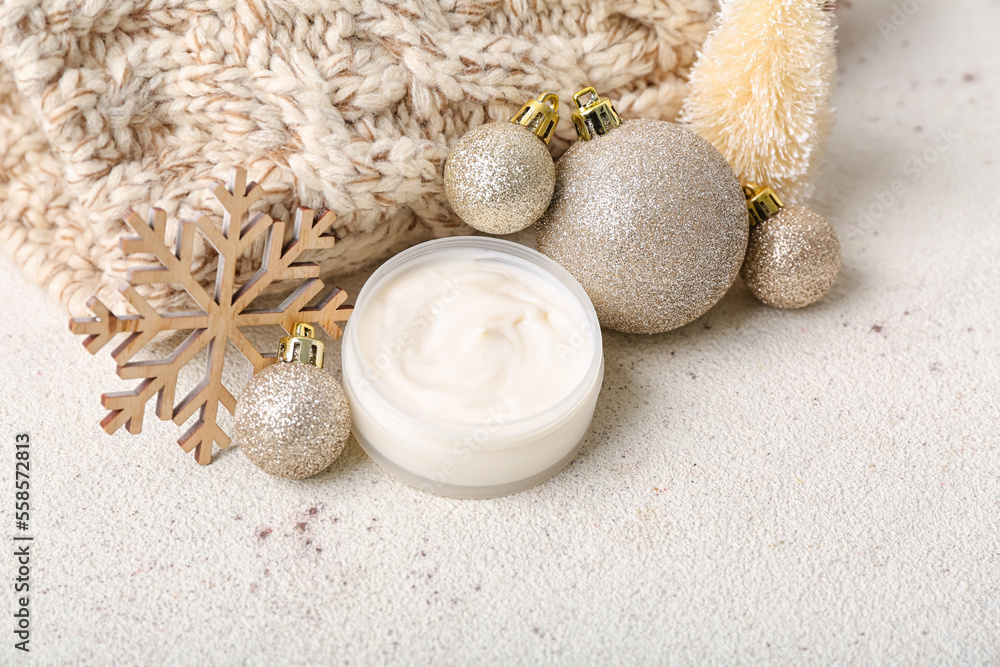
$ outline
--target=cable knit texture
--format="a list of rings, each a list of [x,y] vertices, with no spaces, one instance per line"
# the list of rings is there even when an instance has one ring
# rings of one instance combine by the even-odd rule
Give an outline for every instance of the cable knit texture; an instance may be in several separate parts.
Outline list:
[[[525,100],[549,89],[566,96],[589,84],[614,98],[626,115],[674,119],[684,98],[686,77],[716,9],[712,0],[440,0],[268,1],[264,2],[7,0],[0,7],[0,238],[29,279],[44,284],[73,314],[84,314],[86,299],[98,293],[112,309],[124,306],[115,289],[128,269],[117,242],[128,209],[164,208],[174,221],[216,212],[206,186],[225,179],[232,164],[241,164],[267,190],[258,210],[289,221],[298,205],[335,211],[338,246],[317,258],[326,274],[340,275],[427,238],[472,231],[455,218],[443,194],[443,165],[449,150],[464,132],[485,122],[508,119]],[[203,244],[196,247],[195,275],[208,285],[214,278],[215,252]],[[178,307],[185,298],[171,286],[158,286],[145,293],[157,307]],[[561,154],[574,134],[566,111],[552,143],[553,154]],[[240,258],[240,275],[249,276],[259,262],[261,247]]]

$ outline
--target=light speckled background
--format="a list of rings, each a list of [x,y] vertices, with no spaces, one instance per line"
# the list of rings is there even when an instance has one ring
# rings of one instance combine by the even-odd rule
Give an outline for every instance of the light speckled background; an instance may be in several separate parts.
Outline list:
[[[846,261],[840,282],[821,304],[796,313],[760,307],[739,284],[711,313],[682,330],[652,338],[606,334],[607,377],[591,436],[571,468],[537,489],[496,501],[449,501],[412,490],[382,472],[353,444],[340,464],[317,479],[296,484],[260,475],[235,448],[204,469],[172,444],[178,431],[151,418],[139,437],[103,435],[97,393],[115,386],[110,359],[89,357],[66,331],[65,315],[38,288],[27,286],[8,260],[0,262],[4,295],[0,489],[9,498],[13,433],[27,429],[34,439],[33,661],[39,664],[165,664],[440,663],[631,664],[641,662],[996,664],[1000,659],[1000,449],[998,445],[1000,226],[1000,47],[1000,5],[991,0],[923,3],[896,33],[881,35],[878,20],[892,20],[892,2],[856,2],[841,11],[842,76],[836,99],[839,117],[815,207],[828,214],[841,236]],[[3,584],[0,664],[28,662],[11,649],[12,591]],[[865,224],[857,219],[897,179],[905,192]],[[10,534],[10,502],[4,499],[2,533]],[[13,562],[0,556],[0,575],[8,582]],[[924,153],[935,161],[924,171],[912,168]]]

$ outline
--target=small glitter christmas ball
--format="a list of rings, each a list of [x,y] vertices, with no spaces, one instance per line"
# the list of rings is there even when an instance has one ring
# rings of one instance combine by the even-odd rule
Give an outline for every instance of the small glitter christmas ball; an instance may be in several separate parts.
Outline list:
[[[789,309],[804,307],[820,299],[831,287],[838,276],[841,264],[841,250],[835,231],[825,218],[810,209],[800,206],[791,205],[783,208],[773,216],[754,226],[750,233],[746,257],[741,270],[741,275],[746,285],[755,296],[768,305]]]
[[[296,362],[279,362],[256,373],[244,389],[238,401],[235,417],[235,438],[241,449],[256,466],[272,475],[298,479],[312,476],[328,468],[341,453],[350,434],[350,412],[346,394],[340,385],[328,372],[306,363]]]
[[[555,167],[545,142],[526,127],[510,122],[496,122],[483,125],[465,134],[449,155],[444,170],[445,193],[454,211],[462,220],[477,230],[492,234],[509,234],[522,230],[535,222],[548,206],[555,186]]]
[[[744,257],[749,224],[745,197],[734,173],[720,153],[707,141],[678,124],[648,119],[630,119],[604,135],[575,143],[557,163],[557,183],[553,200],[537,226],[538,249],[561,264],[580,282],[592,300],[602,326],[629,333],[659,333],[679,327],[699,317],[720,299],[734,281]]]

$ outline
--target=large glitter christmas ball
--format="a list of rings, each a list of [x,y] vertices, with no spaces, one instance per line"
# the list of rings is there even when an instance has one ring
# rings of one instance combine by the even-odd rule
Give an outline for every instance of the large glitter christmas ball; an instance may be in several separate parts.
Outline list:
[[[659,333],[679,327],[702,315],[723,296],[734,281],[744,257],[749,225],[745,196],[734,173],[720,153],[709,142],[678,124],[646,119],[630,119],[603,135],[575,143],[557,163],[557,183],[552,203],[537,225],[538,249],[565,267],[582,285],[592,300],[602,326],[629,333]]]
[[[279,362],[256,373],[244,389],[238,401],[235,416],[235,438],[244,454],[258,467],[271,475],[298,479],[312,476],[328,468],[342,452],[350,434],[350,412],[346,394],[338,382],[326,371],[310,364],[298,362]]]
[[[495,122],[483,125],[465,134],[451,152],[445,164],[444,177],[446,195],[455,213],[465,222],[477,230],[492,234],[510,234],[528,227],[538,219],[549,204],[555,185],[555,166],[545,142],[529,129],[513,122]]]
[[[818,300],[830,289],[838,276],[841,264],[841,250],[835,231],[825,218],[808,208],[792,205],[780,209],[776,214],[754,226],[751,231],[745,260],[740,273],[745,283],[756,297],[768,305],[788,309],[801,308]]]

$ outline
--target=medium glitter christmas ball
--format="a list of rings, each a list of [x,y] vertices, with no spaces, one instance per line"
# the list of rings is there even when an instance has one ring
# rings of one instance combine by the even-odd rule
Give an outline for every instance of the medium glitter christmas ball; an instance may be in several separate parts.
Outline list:
[[[444,178],[446,195],[455,213],[465,222],[477,230],[492,234],[509,234],[522,230],[535,222],[548,206],[555,186],[555,167],[545,142],[527,128],[511,122],[497,122],[483,125],[465,134],[452,151],[445,165]]]
[[[820,299],[831,287],[838,276],[841,264],[841,250],[836,233],[824,217],[806,207],[791,205],[782,208],[774,215],[751,228],[746,256],[740,273],[746,285],[755,296],[768,305],[789,309],[804,307]]]
[[[350,412],[346,394],[338,382],[325,370],[303,362],[279,362],[256,373],[243,391],[238,401],[235,417],[235,438],[241,449],[254,464],[269,474],[294,479],[310,477],[328,468],[341,453],[350,434]]]
[[[748,231],[747,205],[737,177],[720,153],[707,141],[678,124],[648,119],[616,120],[603,127],[599,124],[618,117],[604,97],[598,99],[611,110],[592,121],[586,107],[574,116],[581,138],[593,138],[575,143],[557,163],[557,183],[552,203],[537,225],[538,249],[561,264],[580,282],[592,300],[602,326],[629,333],[659,333],[682,326],[703,314],[725,294],[737,275],[745,253]]]

